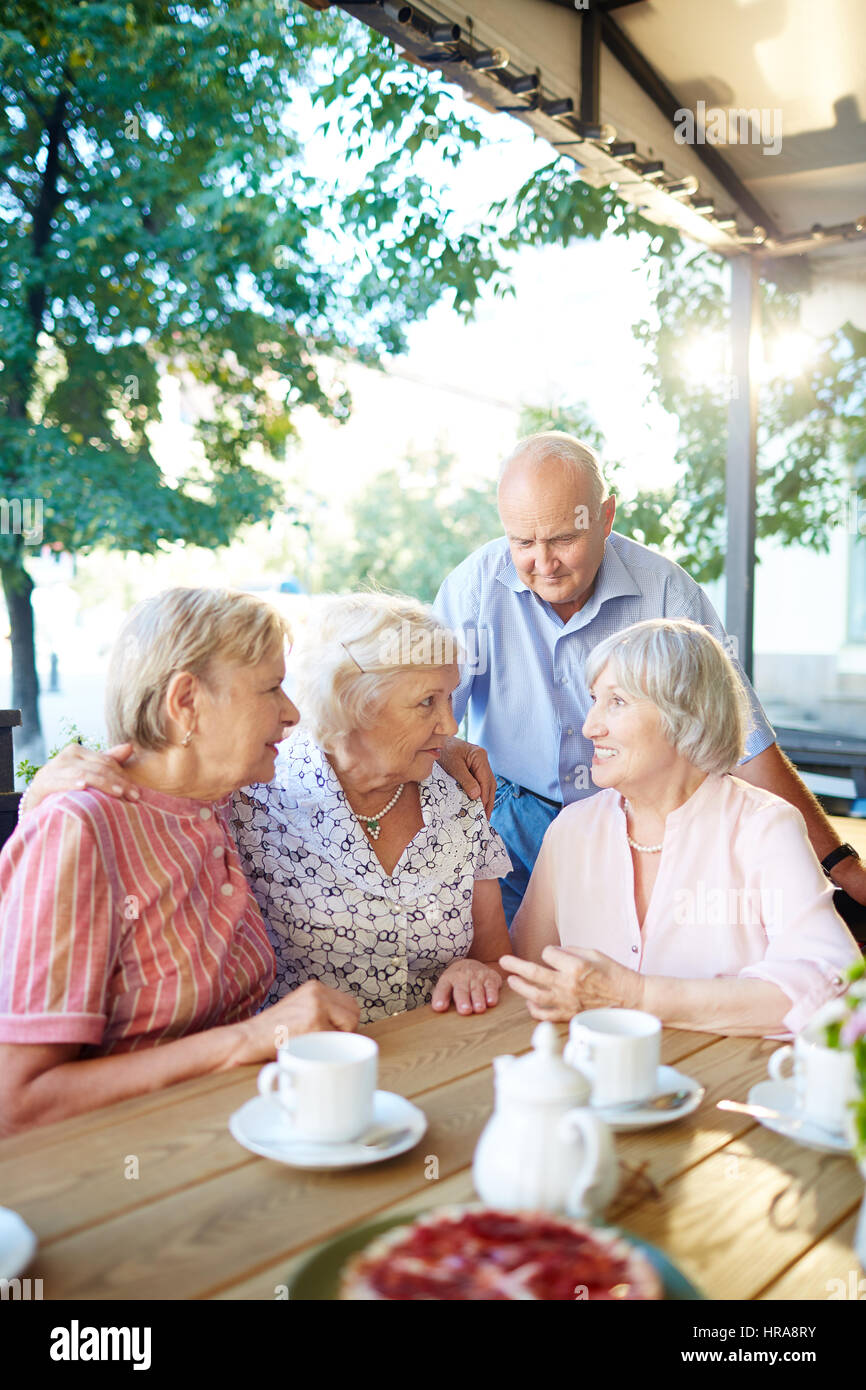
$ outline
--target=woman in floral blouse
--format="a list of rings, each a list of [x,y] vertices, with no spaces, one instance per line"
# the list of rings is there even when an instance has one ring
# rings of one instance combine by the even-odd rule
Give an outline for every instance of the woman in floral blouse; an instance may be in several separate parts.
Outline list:
[[[233,826],[244,869],[267,924],[278,962],[270,1003],[311,978],[353,993],[366,1022],[429,1002],[444,1010],[452,1000],[461,1013],[482,1012],[497,1002],[503,977],[497,958],[510,949],[498,881],[511,864],[479,801],[471,801],[436,761],[440,749],[456,731],[449,698],[459,679],[455,639],[427,609],[411,600],[359,594],[323,601],[295,660],[302,727],[280,748],[274,780],[250,787],[235,796]]]
[[[280,747],[273,782],[250,785],[234,794],[232,826],[244,871],[261,910],[278,963],[268,1005],[310,979],[354,995],[364,1023],[429,1002],[437,1009],[479,1014],[497,1003],[504,976],[497,960],[511,950],[497,881],[512,868],[501,839],[490,827],[481,802],[471,800],[437,761],[437,754],[458,729],[451,713],[451,694],[459,680],[457,641],[428,608],[408,599],[371,594],[322,599],[310,619],[307,637],[293,660],[303,723]],[[35,799],[71,784],[97,786],[114,795],[124,795],[123,750],[114,750],[115,760],[73,745],[38,774],[30,794]]]

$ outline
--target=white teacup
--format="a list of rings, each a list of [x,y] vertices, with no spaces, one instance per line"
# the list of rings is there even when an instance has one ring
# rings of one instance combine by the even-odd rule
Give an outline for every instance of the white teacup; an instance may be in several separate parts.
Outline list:
[[[374,1040],[357,1034],[338,1032],[316,1032],[291,1039],[278,1050],[277,1061],[267,1064],[259,1073],[258,1088],[261,1095],[273,1097],[285,1109],[297,1137],[315,1142],[332,1143],[348,1142],[359,1137],[371,1125],[377,1080],[378,1046]]]
[[[794,1084],[798,1108],[802,1114],[824,1128],[840,1135],[848,1133],[849,1102],[856,1099],[857,1094],[853,1055],[851,1050],[831,1048],[824,1043],[820,1026],[812,1025],[796,1036],[793,1043],[782,1046],[771,1055],[768,1062],[769,1075],[775,1080]],[[786,1074],[785,1067],[790,1060],[793,1072]]]
[[[569,1041],[564,1052],[565,1060],[585,1074],[592,1084],[592,1104],[602,1106],[634,1103],[649,1099],[656,1091],[660,1057],[661,1023],[655,1016],[641,1011],[618,1008],[601,1008],[582,1012],[571,1020]]]

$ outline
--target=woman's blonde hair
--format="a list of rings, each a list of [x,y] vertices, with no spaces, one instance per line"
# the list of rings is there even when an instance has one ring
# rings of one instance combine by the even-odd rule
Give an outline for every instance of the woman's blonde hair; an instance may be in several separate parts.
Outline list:
[[[614,634],[594,647],[587,660],[585,670],[586,683],[590,688],[610,661],[620,687],[633,699],[648,700],[659,709],[664,735],[678,753],[706,773],[727,773],[743,757],[751,716],[750,700],[738,672],[721,643],[701,625],[690,620],[661,618],[641,621]]]
[[[407,673],[461,662],[464,652],[455,634],[441,623],[432,609],[411,598],[374,593],[359,593],[322,598],[313,602],[305,632],[293,654],[294,693],[303,724],[324,752],[333,752],[336,741],[359,729],[372,727],[391,687]]]
[[[280,650],[292,638],[287,622],[274,607],[254,595],[222,589],[173,588],[140,602],[129,614],[112,651],[106,684],[105,709],[108,735],[113,743],[132,742],[142,749],[156,750],[167,744],[165,694],[172,675],[183,670],[209,684],[213,665],[217,659],[240,665],[256,665],[272,651]]]

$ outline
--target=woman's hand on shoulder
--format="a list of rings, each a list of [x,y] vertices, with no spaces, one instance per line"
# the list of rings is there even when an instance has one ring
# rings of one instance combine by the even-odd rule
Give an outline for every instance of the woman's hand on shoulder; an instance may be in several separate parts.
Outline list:
[[[68,745],[36,773],[25,793],[22,802],[22,814],[32,810],[48,795],[86,788],[98,789],[111,796],[136,800],[139,796],[138,786],[124,773],[123,764],[133,753],[132,743],[118,745],[103,753],[87,749],[74,742]]]
[[[509,986],[525,998],[532,1018],[564,1023],[583,1010],[602,1007],[642,1008],[644,977],[597,950],[547,945],[542,952],[543,965],[530,962],[511,955],[503,956],[499,962],[507,974]]]
[[[484,1012],[498,1003],[502,984],[502,973],[495,965],[466,957],[455,960],[444,970],[437,983],[431,999],[432,1008],[440,1012],[447,1011],[452,1001],[458,1013],[465,1015]]]
[[[290,1037],[317,1031],[354,1031],[360,1019],[360,1007],[353,996],[324,985],[316,980],[309,980],[254,1017],[234,1026],[239,1029],[243,1055],[237,1058],[236,1065],[272,1060],[277,1050]]]

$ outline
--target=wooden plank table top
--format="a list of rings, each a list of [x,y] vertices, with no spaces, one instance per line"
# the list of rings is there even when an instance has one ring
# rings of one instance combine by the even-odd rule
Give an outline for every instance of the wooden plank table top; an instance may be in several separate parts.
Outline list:
[[[830,821],[844,842],[850,843],[858,852],[861,858],[866,862],[866,818],[830,816]]]
[[[418,1146],[405,1155],[361,1169],[330,1173],[295,1170],[249,1153],[234,1140],[226,1127],[230,1114],[255,1093],[256,1067],[204,1078],[0,1141],[0,1203],[21,1213],[41,1242],[27,1276],[42,1279],[44,1299],[272,1299],[283,1296],[288,1276],[319,1243],[369,1219],[474,1198],[470,1167],[475,1146],[493,1105],[492,1057],[528,1049],[534,1024],[521,1000],[507,991],[500,1005],[483,1016],[466,1018],[422,1008],[367,1027],[380,1046],[380,1087],[406,1095],[425,1111],[430,1127]],[[667,1126],[615,1136],[623,1183],[607,1218],[657,1245],[712,1299],[826,1299],[834,1278],[847,1282],[858,1265],[851,1243],[864,1183],[851,1159],[805,1149],[740,1115],[715,1109],[721,1097],[744,1101],[751,1085],[765,1077],[771,1042],[665,1029],[661,1057],[708,1087],[696,1114]]]

